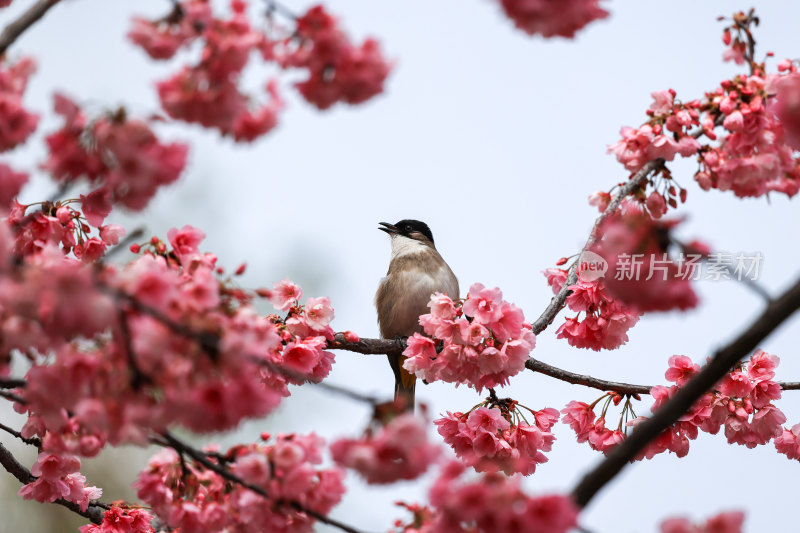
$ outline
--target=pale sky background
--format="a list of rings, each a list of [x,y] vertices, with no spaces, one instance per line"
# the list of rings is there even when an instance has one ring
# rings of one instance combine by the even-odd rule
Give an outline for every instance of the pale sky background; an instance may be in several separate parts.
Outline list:
[[[191,223],[208,233],[203,249],[215,252],[229,269],[248,261],[244,286],[266,286],[287,276],[302,284],[307,296],[329,295],[336,310],[335,328],[374,338],[378,333],[372,299],[389,261],[388,237],[376,230],[378,222],[418,217],[430,224],[440,251],[458,276],[464,293],[473,281],[499,287],[534,320],[552,296],[540,271],[580,249],[597,214],[586,202],[588,194],[627,179],[627,172],[605,151],[623,125],[639,126],[653,91],[672,87],[685,101],[699,96],[739,70],[722,62],[721,25],[715,17],[755,5],[763,23],[756,31],[760,56],[770,49],[780,58],[800,58],[799,3],[787,1],[607,1],[611,18],[592,24],[573,41],[531,38],[517,30],[491,0],[330,1],[326,4],[354,37],[376,36],[397,64],[384,94],[364,105],[319,113],[286,87],[289,104],[278,129],[252,145],[236,145],[212,132],[189,126],[160,127],[163,137],[192,142],[189,168],[180,182],[164,191],[145,213],[116,219],[164,236],[168,228]],[[595,533],[655,532],[662,518],[680,513],[701,519],[723,510],[741,508],[747,510],[746,532],[784,531],[796,505],[800,464],[776,453],[772,444],[753,450],[727,444],[723,435],[701,435],[685,459],[663,454],[625,469],[583,512],[579,522]],[[46,113],[37,135],[54,129],[50,97],[55,88],[76,96],[97,112],[121,103],[140,116],[159,109],[153,83],[173,72],[186,56],[171,64],[154,64],[124,39],[131,14],[162,15],[170,8],[167,0],[69,0],[58,6],[11,48],[11,57],[31,53],[40,63],[26,96],[27,107]],[[703,306],[689,313],[645,316],[631,332],[628,346],[603,353],[574,349],[554,334],[564,315],[540,336],[532,356],[570,370],[633,383],[662,384],[669,356],[684,353],[700,363],[762,310],[760,299],[733,282],[702,282],[695,285]],[[742,201],[727,193],[701,191],[692,181],[694,162],[671,164],[675,178],[689,190],[689,202],[678,212],[689,217],[678,234],[686,238],[701,237],[720,250],[763,253],[762,284],[775,294],[798,276],[798,207],[783,196]],[[204,438],[227,445],[255,439],[260,431],[317,432],[328,439],[359,434],[370,415],[364,406],[304,386],[267,419],[247,423],[236,434]],[[350,473],[348,494],[332,515],[366,531],[387,531],[396,517],[408,518],[394,500],[422,501],[433,479],[370,488]],[[566,425],[558,424],[551,459],[524,482],[531,494],[569,490],[602,456],[579,443]],[[1,531],[75,531],[70,513],[19,500],[15,494],[20,486],[9,475],[0,492]],[[561,408],[571,400],[593,402],[601,393],[525,372],[501,393],[534,408]],[[390,395],[394,384],[385,357],[339,352],[329,381],[371,394]],[[134,497],[128,486],[149,455],[141,450],[123,450],[86,463],[89,480],[105,487],[104,501]],[[800,380],[799,323],[795,318],[761,346],[781,357],[778,380]],[[435,417],[447,410],[467,410],[480,399],[473,390],[438,383],[416,389]],[[4,159],[32,172],[44,153],[41,142],[33,142]],[[791,425],[800,421],[800,392],[789,392],[779,404]],[[42,200],[54,187],[41,177],[23,195],[23,201]],[[19,0],[0,12],[2,26],[33,1]],[[18,428],[23,421],[3,404],[2,419]],[[0,435],[30,466],[34,455]],[[299,13],[310,3],[286,0],[286,5]],[[254,88],[263,78],[262,71],[251,73]],[[647,398],[636,411],[649,412]]]

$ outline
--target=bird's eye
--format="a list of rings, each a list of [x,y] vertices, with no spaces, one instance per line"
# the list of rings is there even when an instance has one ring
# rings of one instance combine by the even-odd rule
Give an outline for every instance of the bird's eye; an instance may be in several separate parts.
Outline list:
[[[405,227],[405,231],[408,233],[411,233],[413,230],[412,226],[408,225]]]

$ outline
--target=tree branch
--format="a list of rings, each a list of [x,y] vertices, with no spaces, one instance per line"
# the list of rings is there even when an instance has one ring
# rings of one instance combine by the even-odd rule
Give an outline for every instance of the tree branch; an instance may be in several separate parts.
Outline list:
[[[14,43],[20,35],[26,31],[31,26],[45,15],[49,9],[59,2],[59,0],[39,0],[17,19],[6,26],[0,34],[0,55],[4,54],[10,45]]]
[[[628,394],[650,394],[651,385],[639,385],[620,382],[602,380],[588,375],[574,373],[548,364],[530,357],[525,363],[525,367],[534,372],[538,372],[553,378],[573,384],[580,385],[605,391],[613,391],[623,395]]]
[[[23,484],[29,484],[37,479],[28,469],[18,462],[11,452],[0,443],[0,463],[3,467]],[[62,499],[58,499],[52,502],[67,508],[67,509],[88,519],[95,524],[101,524],[105,510],[102,506],[109,507],[105,504],[99,503],[90,503],[88,507],[85,511],[81,510],[79,504]]]
[[[350,342],[346,340],[343,333],[336,333],[334,341],[328,341],[327,348],[345,350],[365,354],[376,354],[401,355],[407,346],[405,340],[389,340],[379,339],[361,338],[356,342]]]
[[[35,437],[31,438],[27,438],[23,437],[21,433],[6,425],[0,422],[0,429],[8,433],[17,438],[26,444],[41,448],[42,444],[40,439]]]
[[[568,383],[585,386],[603,391],[612,391],[621,394],[648,394],[653,385],[645,385],[605,380],[588,375],[577,373],[562,369],[530,357],[524,366],[528,369]],[[362,338],[357,342],[347,342],[342,333],[337,333],[334,341],[328,341],[328,349],[334,349],[350,351],[365,354],[395,354],[402,353],[406,346],[404,341]],[[783,390],[800,390],[800,382],[778,382]]]
[[[778,298],[768,305],[758,318],[743,332],[727,345],[716,351],[712,360],[693,378],[676,392],[674,396],[648,419],[637,425],[631,434],[609,453],[603,462],[585,476],[573,491],[573,498],[578,506],[585,507],[591,499],[655,438],[664,430],[675,423],[704,393],[710,389],[740,360],[750,353],[771,333],[800,307],[800,278],[798,281]]]
[[[10,389],[24,387],[26,384],[25,380],[12,378],[0,378],[0,389]]]

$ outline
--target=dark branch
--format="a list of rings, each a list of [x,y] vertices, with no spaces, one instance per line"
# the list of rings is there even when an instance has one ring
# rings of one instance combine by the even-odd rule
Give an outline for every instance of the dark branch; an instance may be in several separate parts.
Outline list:
[[[580,385],[605,391],[613,391],[622,394],[650,394],[651,385],[639,385],[620,382],[609,381],[598,379],[588,375],[579,374],[558,368],[530,357],[525,363],[525,367],[530,370],[536,372],[573,384]]]
[[[23,437],[21,433],[8,426],[4,424],[0,423],[0,429],[12,435],[20,440],[26,444],[41,448],[41,440],[35,437],[33,438],[27,438]]]
[[[573,372],[556,367],[533,358],[529,358],[525,365],[528,369],[568,383],[589,387],[604,391],[612,391],[621,394],[648,394],[653,385],[644,385],[605,380],[588,375]],[[362,338],[356,343],[348,342],[344,340],[343,334],[338,333],[334,341],[328,341],[328,349],[337,349],[366,354],[390,354],[401,353],[405,348],[405,341]],[[800,390],[800,382],[778,382],[783,390]]]
[[[675,423],[703,394],[714,386],[736,363],[749,354],[771,333],[794,313],[800,306],[800,279],[793,286],[767,306],[760,316],[743,332],[727,345],[716,351],[712,360],[662,407],[655,412],[652,417],[637,425],[631,435],[610,452],[603,462],[585,476],[573,491],[573,498],[579,507],[585,507],[593,497],[654,439],[664,430]]]
[[[6,26],[0,35],[0,55],[4,54],[10,45],[14,43],[19,37],[23,33],[31,26],[45,15],[48,10],[59,2],[59,0],[39,0],[17,19]]]
[[[365,354],[376,354],[401,355],[406,347],[406,341],[361,338],[356,342],[352,342],[346,341],[343,333],[336,333],[334,341],[329,341],[327,347],[330,349],[340,349]]]
[[[13,393],[0,389],[0,396],[10,401],[16,402],[22,404],[28,403],[21,397]]]
[[[25,380],[12,378],[0,378],[0,389],[10,389],[24,387],[26,384]]]
[[[0,443],[0,463],[3,467],[23,484],[29,484],[37,479],[28,469],[18,462],[11,452]],[[88,519],[95,524],[101,524],[104,513],[104,507],[109,507],[105,504],[99,503],[90,503],[88,507],[85,511],[81,510],[78,504],[63,499],[59,499],[52,502],[67,508],[71,511],[80,515]]]

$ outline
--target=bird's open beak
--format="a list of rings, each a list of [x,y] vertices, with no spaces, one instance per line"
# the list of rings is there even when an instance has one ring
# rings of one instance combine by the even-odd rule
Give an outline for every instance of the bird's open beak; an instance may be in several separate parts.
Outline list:
[[[384,227],[379,227],[378,229],[385,232],[390,235],[397,234],[399,233],[399,229],[394,225],[389,223],[383,222],[381,222],[378,224]]]

